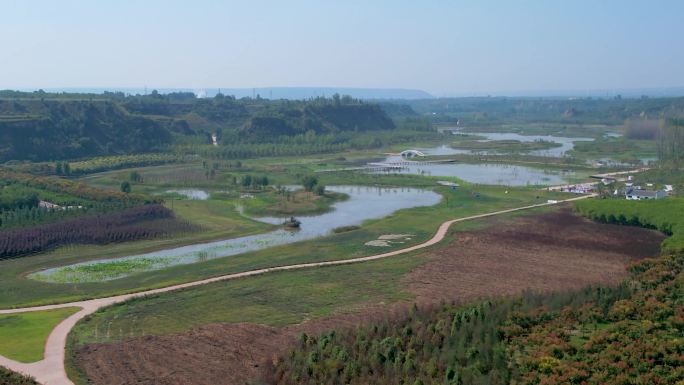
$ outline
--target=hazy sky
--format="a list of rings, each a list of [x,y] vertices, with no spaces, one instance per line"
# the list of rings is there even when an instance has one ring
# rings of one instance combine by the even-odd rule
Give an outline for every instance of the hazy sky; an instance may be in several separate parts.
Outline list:
[[[360,1],[272,1],[146,0],[134,1],[0,0],[0,88],[109,87],[147,87],[170,88],[301,86],[416,88],[438,95],[550,90],[572,90],[684,86],[684,1],[575,0],[439,1],[368,0]]]

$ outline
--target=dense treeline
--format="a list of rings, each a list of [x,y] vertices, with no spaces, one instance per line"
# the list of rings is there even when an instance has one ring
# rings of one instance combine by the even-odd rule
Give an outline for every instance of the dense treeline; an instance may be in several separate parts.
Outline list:
[[[379,105],[390,117],[395,118],[414,118],[419,116],[411,107],[411,106],[402,102],[397,102],[393,103],[389,102],[380,102]]]
[[[148,153],[146,154],[120,155],[113,156],[93,157],[82,160],[47,162],[12,162],[7,167],[18,172],[35,174],[40,175],[52,175],[73,177],[102,172],[127,168],[152,166],[175,163],[180,163],[185,161],[186,157],[173,153]]]
[[[0,385],[38,385],[38,383],[32,378],[9,370],[1,366],[0,367]]]
[[[681,341],[684,331],[684,255],[675,255],[641,261],[630,268],[631,278],[616,287],[595,287],[565,293],[545,294],[526,293],[522,297],[485,302],[472,306],[441,305],[421,308],[414,306],[410,311],[352,329],[336,330],[314,337],[302,334],[296,347],[269,365],[261,382],[273,384],[387,384],[400,385],[459,384],[523,384],[527,385],[554,384],[674,384],[684,380],[684,346]]]
[[[593,220],[604,223],[639,226],[658,230],[670,236],[663,241],[662,247],[665,252],[679,252],[684,251],[684,198],[671,198],[656,200],[635,201],[607,199],[595,199],[578,202],[575,208],[583,215]]]
[[[96,202],[81,206],[65,206],[56,208],[34,207],[22,207],[4,210],[0,210],[0,230],[5,230],[29,227],[43,224],[59,222],[64,220],[87,216],[103,214],[123,210],[134,206],[123,202],[119,203],[115,202]]]
[[[624,126],[624,136],[629,139],[642,140],[652,140],[657,138],[661,125],[661,119],[645,119],[638,117],[640,118],[630,118],[625,121]]]
[[[122,242],[140,239],[148,239],[171,234],[176,232],[192,230],[192,226],[187,222],[176,220],[172,211],[159,204],[151,204],[130,208],[119,212],[93,216],[88,216],[56,223],[41,225],[26,229],[4,231],[0,231],[0,259],[12,258],[42,251],[65,244],[104,244],[114,242]]]
[[[681,165],[684,160],[684,118],[671,118],[664,121],[658,136],[658,159],[664,164],[669,164],[677,166]]]
[[[151,153],[149,154],[121,155],[117,156],[97,157],[69,163],[70,169],[70,175],[81,175],[113,170],[136,167],[153,166],[181,162],[185,159],[175,154],[167,153]],[[57,166],[54,171],[57,172]]]
[[[394,131],[375,131],[362,133],[348,132],[318,135],[312,133],[287,137],[272,138],[259,143],[243,143],[239,142],[224,144],[220,146],[200,145],[191,145],[179,146],[175,149],[184,154],[196,154],[206,158],[219,159],[240,159],[273,156],[291,156],[339,152],[346,150],[354,150],[377,149],[388,145],[404,143],[420,140],[438,139],[442,135],[435,131],[425,132],[392,130]]]
[[[511,373],[507,365],[505,351],[497,338],[496,326],[506,314],[506,309],[511,305],[486,302],[479,305],[462,308],[450,305],[422,308],[414,307],[408,314],[352,330],[332,331],[317,337],[301,335],[298,346],[276,364],[266,382],[276,384],[409,384],[461,384],[465,383],[498,384],[508,383]]]

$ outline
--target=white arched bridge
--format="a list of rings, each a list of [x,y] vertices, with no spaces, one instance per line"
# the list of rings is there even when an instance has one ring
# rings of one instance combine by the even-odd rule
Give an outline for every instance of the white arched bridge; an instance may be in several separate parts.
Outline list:
[[[426,155],[422,152],[418,150],[413,149],[409,149],[401,152],[400,155],[403,157],[409,157],[407,158],[416,157],[422,157]]]

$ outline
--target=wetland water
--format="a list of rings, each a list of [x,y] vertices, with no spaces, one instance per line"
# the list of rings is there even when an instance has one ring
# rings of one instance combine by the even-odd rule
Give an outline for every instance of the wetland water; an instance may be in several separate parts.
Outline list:
[[[140,272],[163,269],[171,266],[189,264],[263,249],[274,246],[312,239],[330,234],[334,228],[344,226],[359,225],[365,220],[385,217],[400,209],[435,205],[441,200],[441,196],[433,191],[410,188],[384,188],[352,186],[328,186],[328,190],[347,194],[351,198],[334,204],[332,211],[319,215],[296,217],[302,222],[300,230],[292,231],[280,229],[267,233],[186,246],[137,255],[97,260],[48,269],[31,274],[30,278],[46,282],[65,283],[99,282],[121,278]],[[286,218],[267,217],[253,219],[277,225],[282,223]]]
[[[522,135],[515,133],[480,133],[476,134],[487,137],[486,141],[511,140],[516,140],[522,142],[529,142],[542,141],[558,143],[560,146],[547,149],[530,151],[525,153],[527,154],[536,156],[561,157],[574,148],[574,142],[583,141],[594,141],[594,138],[576,137],[571,138],[567,137],[561,137],[549,135]]]
[[[455,177],[471,183],[510,186],[555,185],[571,183],[579,177],[574,171],[563,171],[556,169],[545,169],[516,165],[496,163],[482,163],[478,164],[455,162],[457,163],[425,163],[408,161],[400,156],[389,156],[383,161],[387,163],[402,162],[402,169],[392,170],[391,173],[405,173],[430,176]],[[428,149],[419,149],[428,155],[450,155],[462,150],[455,150],[445,145]]]
[[[557,185],[571,183],[573,179],[577,178],[576,173],[571,171],[547,170],[523,166],[493,163],[483,164],[453,163],[429,164],[422,164],[418,162],[414,165],[410,163],[405,164],[403,169],[394,171],[391,173],[406,173],[430,176],[455,177],[471,183],[497,185],[514,186]]]
[[[580,137],[562,137],[550,135],[523,135],[515,133],[483,133],[475,132],[471,134],[487,138],[477,141],[484,142],[507,140],[514,140],[522,142],[528,142],[542,141],[560,144],[560,146],[554,147],[547,149],[527,151],[522,153],[529,155],[552,157],[561,157],[574,148],[574,142],[585,141],[594,141],[594,138]],[[428,155],[474,154],[487,154],[506,153],[489,150],[480,150],[454,149],[446,145],[435,149],[420,149]]]
[[[471,183],[514,186],[539,185],[554,185],[571,183],[575,182],[578,177],[575,172],[496,163],[483,163],[479,164],[461,163],[426,164],[418,162],[414,163],[405,163],[403,169],[394,172],[433,176],[455,177]],[[536,150],[525,153],[531,155],[553,157],[560,157],[573,148],[576,141],[593,141],[593,138],[573,138],[548,135],[522,135],[515,133],[481,133],[477,132],[472,134],[484,137],[483,142],[498,140],[517,140],[523,142],[531,142],[539,140],[557,143],[561,146],[543,150]],[[429,148],[417,148],[427,155],[439,156],[460,154],[495,153],[490,151],[481,151],[462,149],[455,149],[446,144]],[[387,163],[397,162],[407,160],[397,156],[390,156],[383,161]]]
[[[209,199],[210,195],[207,191],[202,190],[198,189],[174,189],[172,190],[167,190],[166,193],[169,194],[177,194],[185,197],[191,200],[205,200]]]

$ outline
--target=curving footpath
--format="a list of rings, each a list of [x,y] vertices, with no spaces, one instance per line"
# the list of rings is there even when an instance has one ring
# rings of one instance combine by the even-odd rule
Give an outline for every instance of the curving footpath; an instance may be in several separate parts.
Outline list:
[[[219,276],[202,280],[134,293],[103,298],[51,305],[12,309],[0,310],[0,314],[7,314],[55,309],[69,307],[79,307],[81,310],[67,318],[55,327],[47,339],[44,354],[44,359],[34,363],[22,363],[0,356],[0,365],[17,372],[32,376],[40,383],[46,385],[74,385],[67,376],[64,365],[66,341],[69,333],[78,321],[104,307],[123,302],[130,299],[194,287],[216,282],[264,274],[273,272],[366,262],[385,258],[407,253],[434,245],[444,239],[450,226],[455,223],[557,204],[585,199],[596,196],[592,194],[559,201],[526,206],[449,220],[440,225],[435,235],[429,240],[423,243],[395,251],[364,257],[350,259],[298,264],[266,268]]]

